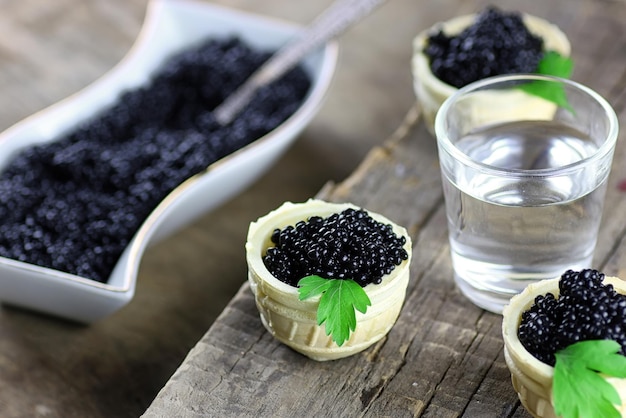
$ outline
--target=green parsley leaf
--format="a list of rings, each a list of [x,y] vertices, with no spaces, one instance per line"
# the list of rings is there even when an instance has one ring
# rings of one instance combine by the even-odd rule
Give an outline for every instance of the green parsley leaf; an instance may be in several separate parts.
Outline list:
[[[321,294],[317,315],[318,325],[325,324],[326,332],[338,346],[342,345],[356,328],[356,310],[364,314],[371,302],[364,289],[356,281],[345,279],[325,279],[314,275],[303,278],[298,282],[299,298],[301,300]]]
[[[574,111],[567,99],[565,91],[561,84],[551,81],[537,80],[520,86],[520,88],[530,94],[543,98],[556,104],[572,112]],[[547,51],[539,63],[536,73],[545,75],[549,75],[564,78],[569,78],[573,69],[573,62],[570,57],[565,57],[554,51]]]
[[[565,57],[554,51],[547,51],[539,62],[537,71],[536,72],[540,74],[556,76],[563,78],[568,78],[571,76],[573,69],[573,60],[569,57]]]
[[[317,295],[322,294],[329,288],[331,284],[331,280],[326,279],[316,275],[311,275],[301,279],[298,283],[299,300],[304,300],[310,297],[313,297]]]
[[[621,416],[615,405],[621,405],[620,396],[616,389],[599,374],[621,378],[626,377],[626,358],[618,353],[621,347],[617,342],[610,340],[592,340],[575,343],[555,353],[556,360],[553,381],[553,392],[554,406],[556,415],[565,418],[574,418],[596,416],[609,418]]]

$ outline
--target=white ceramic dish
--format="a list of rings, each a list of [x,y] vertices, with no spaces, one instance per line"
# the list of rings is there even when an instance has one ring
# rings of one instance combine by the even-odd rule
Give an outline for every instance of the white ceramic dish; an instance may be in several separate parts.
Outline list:
[[[262,138],[211,165],[203,172],[189,179],[167,196],[142,225],[116,265],[106,284],[58,271],[0,257],[0,301],[81,322],[89,323],[111,314],[129,302],[134,295],[137,273],[141,257],[147,245],[166,237],[232,197],[253,182],[277,160],[315,115],[330,84],[336,64],[338,49],[336,42],[329,42],[323,48],[307,56],[302,63],[312,79],[312,87],[301,107],[285,122]],[[89,118],[114,102],[120,91],[147,83],[151,74],[168,56],[207,37],[237,35],[253,47],[265,50],[277,48],[298,31],[298,26],[273,19],[192,0],[154,0],[150,3],[139,37],[125,58],[109,72],[88,87],[60,102],[18,123],[0,135],[0,171],[19,149],[35,144],[53,141],[81,121]]]

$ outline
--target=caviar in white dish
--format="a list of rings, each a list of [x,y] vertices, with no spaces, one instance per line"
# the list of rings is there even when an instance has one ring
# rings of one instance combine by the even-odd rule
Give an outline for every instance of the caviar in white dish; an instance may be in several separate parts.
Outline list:
[[[129,302],[134,295],[136,278],[142,255],[147,245],[168,236],[241,191],[267,170],[290,145],[316,114],[329,87],[337,57],[337,45],[332,42],[304,58],[303,65],[312,79],[312,86],[303,103],[290,118],[262,138],[211,165],[176,188],[150,213],[122,254],[105,284],[87,278],[6,258],[0,258],[0,301],[19,306],[81,322],[92,322],[111,314]],[[153,0],[150,4],[140,35],[129,53],[116,67],[85,89],[13,126],[0,135],[0,170],[21,149],[35,144],[53,141],[65,132],[77,126],[113,103],[124,90],[143,85],[167,57],[208,37],[238,35],[253,47],[261,49],[276,49],[297,33],[299,27],[273,19],[192,0],[163,1]]]

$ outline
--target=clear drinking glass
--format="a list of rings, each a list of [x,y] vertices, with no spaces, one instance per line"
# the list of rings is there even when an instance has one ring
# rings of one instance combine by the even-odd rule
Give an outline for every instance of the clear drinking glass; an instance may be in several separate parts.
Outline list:
[[[511,75],[494,77],[471,84],[461,89],[444,103],[437,114],[435,123],[448,223],[452,262],[458,287],[471,300],[481,307],[499,314],[510,297],[520,292],[532,281],[558,277],[568,269],[590,268],[598,234],[607,182],[618,132],[618,122],[615,112],[603,98],[591,89],[572,81],[540,75]],[[559,105],[530,91],[558,98]]]

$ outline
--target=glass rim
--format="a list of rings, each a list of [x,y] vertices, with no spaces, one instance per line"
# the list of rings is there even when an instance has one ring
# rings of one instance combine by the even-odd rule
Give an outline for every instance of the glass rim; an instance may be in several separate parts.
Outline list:
[[[618,136],[619,122],[615,111],[605,98],[591,88],[572,80],[554,76],[531,73],[493,76],[473,82],[459,89],[455,93],[448,97],[440,107],[435,118],[435,136],[438,144],[456,160],[466,166],[485,172],[490,172],[513,177],[546,177],[564,174],[587,166],[603,158],[614,149]],[[594,153],[575,162],[558,167],[535,169],[520,169],[504,168],[476,161],[463,152],[454,144],[450,140],[447,134],[444,134],[446,130],[445,117],[449,110],[458,100],[469,92],[481,90],[491,85],[533,80],[539,80],[563,83],[583,92],[600,105],[606,116],[609,126],[605,140]]]

